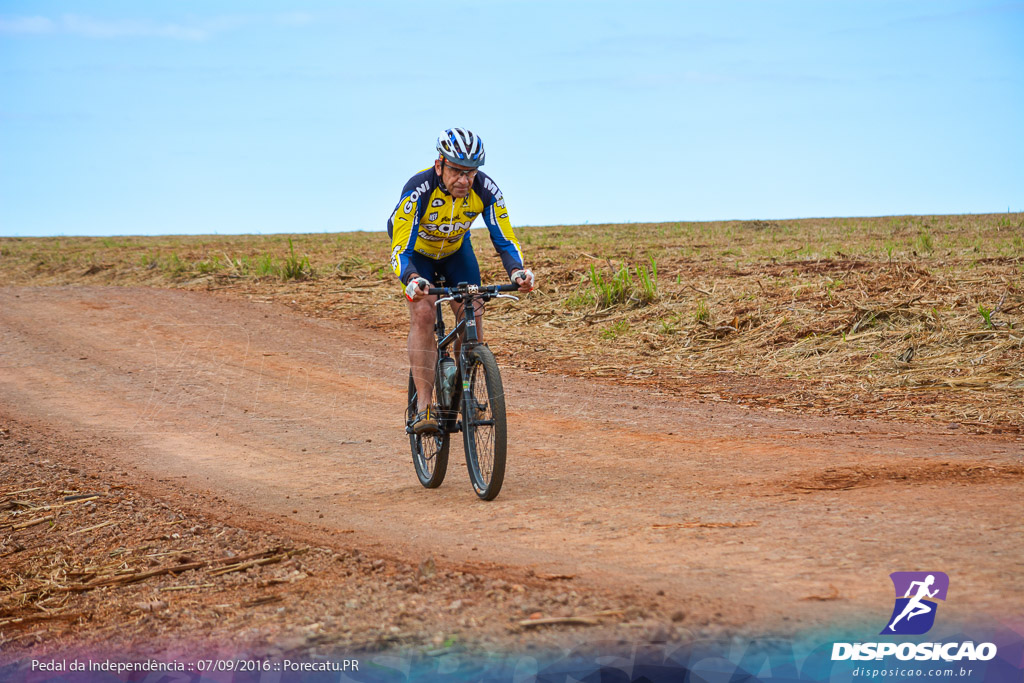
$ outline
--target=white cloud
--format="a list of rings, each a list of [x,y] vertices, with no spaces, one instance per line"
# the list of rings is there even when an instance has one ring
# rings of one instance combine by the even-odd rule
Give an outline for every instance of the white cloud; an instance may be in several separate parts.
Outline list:
[[[78,15],[63,15],[59,23],[60,31],[67,33],[92,38],[143,37],[161,37],[182,40],[203,40],[211,36],[211,30],[201,25],[186,25],[171,23],[160,24],[143,20],[100,20]]]
[[[297,12],[269,16],[225,16],[185,22],[159,22],[143,19],[102,19],[76,14],[65,14],[56,19],[39,16],[11,17],[0,17],[0,34],[65,34],[97,39],[109,39],[131,37],[148,37],[190,41],[203,41],[225,32],[247,25],[266,24],[294,27],[307,26],[313,22],[313,15]]]
[[[41,34],[54,32],[55,27],[54,22],[45,17],[35,16],[26,17],[0,18],[0,33],[19,34]]]

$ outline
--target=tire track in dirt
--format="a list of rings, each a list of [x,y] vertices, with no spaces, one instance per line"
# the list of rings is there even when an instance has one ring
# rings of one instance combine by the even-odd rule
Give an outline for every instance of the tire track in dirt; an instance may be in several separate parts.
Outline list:
[[[353,537],[413,558],[432,552],[456,562],[484,563],[578,575],[586,582],[664,592],[683,604],[697,605],[709,595],[727,604],[720,618],[765,625],[787,618],[809,625],[891,607],[885,576],[892,571],[928,565],[958,576],[960,601],[955,609],[1019,613],[1024,597],[1012,577],[1020,568],[1021,529],[1006,527],[1006,500],[1021,499],[1021,476],[887,479],[886,486],[794,491],[793,482],[820,481],[830,468],[914,468],[946,461],[962,468],[1019,466],[1022,445],[1011,438],[968,436],[920,426],[787,415],[684,400],[570,378],[505,370],[510,410],[510,470],[504,491],[492,505],[476,501],[461,462],[461,441],[454,440],[448,478],[440,490],[424,491],[415,480],[401,423],[406,387],[405,341],[297,314],[283,307],[182,291],[105,288],[0,289],[0,401],[9,411],[79,434],[93,434],[112,440],[103,455],[143,475],[172,481],[245,506],[264,519],[342,543]],[[801,598],[826,594],[836,585],[841,598],[826,605]],[[499,352],[503,331],[488,327]]]

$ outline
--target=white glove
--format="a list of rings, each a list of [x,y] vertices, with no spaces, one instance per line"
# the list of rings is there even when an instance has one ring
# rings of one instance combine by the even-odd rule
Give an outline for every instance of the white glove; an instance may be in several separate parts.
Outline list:
[[[535,286],[535,278],[532,270],[526,269],[519,269],[512,272],[510,276],[512,282],[519,285],[519,290],[523,292],[528,292],[533,290]]]
[[[430,284],[425,278],[419,277],[415,277],[410,279],[405,289],[405,294],[408,300],[412,302],[422,299],[426,296],[426,291]]]

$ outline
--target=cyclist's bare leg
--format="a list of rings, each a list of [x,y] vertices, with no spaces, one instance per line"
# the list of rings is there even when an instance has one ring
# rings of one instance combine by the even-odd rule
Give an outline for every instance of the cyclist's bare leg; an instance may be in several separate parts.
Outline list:
[[[410,330],[408,340],[408,348],[411,372],[417,392],[417,411],[421,412],[430,405],[433,389],[434,375],[436,359],[436,343],[434,332],[436,296],[428,296],[416,302],[407,301],[410,317]]]

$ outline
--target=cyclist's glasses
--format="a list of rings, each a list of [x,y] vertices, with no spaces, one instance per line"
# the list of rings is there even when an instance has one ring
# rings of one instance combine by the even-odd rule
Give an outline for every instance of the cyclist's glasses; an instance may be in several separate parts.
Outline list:
[[[476,176],[478,169],[461,169],[453,167],[452,165],[446,164],[444,167],[453,173],[458,177],[465,177],[471,180]]]

